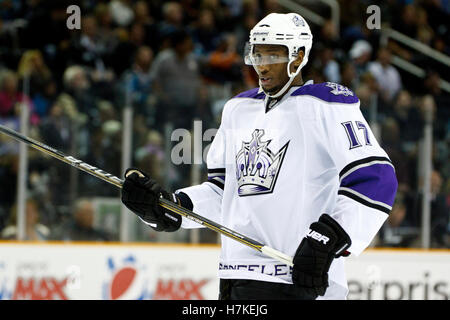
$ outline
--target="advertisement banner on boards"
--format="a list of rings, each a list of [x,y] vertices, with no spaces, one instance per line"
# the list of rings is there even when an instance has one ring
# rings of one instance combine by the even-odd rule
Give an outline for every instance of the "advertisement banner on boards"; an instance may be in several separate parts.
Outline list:
[[[352,300],[448,300],[450,296],[450,250],[433,250],[429,251],[413,250],[388,250],[367,250],[358,257],[349,257],[346,263],[346,269],[349,291],[347,299]]]
[[[72,244],[55,243],[31,244],[10,242],[2,242],[0,246],[0,299],[95,300],[146,300],[150,299],[163,300],[217,300],[219,282],[217,275],[220,250],[219,246],[161,245],[139,244]],[[367,250],[358,257],[348,257],[346,263],[346,271],[349,288],[348,300],[448,300],[450,295],[450,251],[374,250]]]
[[[137,300],[141,299],[188,300],[217,299],[218,293],[217,266],[219,250],[215,247],[170,246],[122,245],[33,245],[1,245],[0,272],[0,299],[55,299],[59,300],[80,299],[87,300],[116,299]]]

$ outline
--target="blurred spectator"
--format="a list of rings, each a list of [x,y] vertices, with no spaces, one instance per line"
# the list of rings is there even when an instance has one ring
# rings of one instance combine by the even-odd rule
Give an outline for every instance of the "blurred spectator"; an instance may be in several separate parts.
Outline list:
[[[377,119],[373,119],[374,114],[369,114],[372,112],[371,107],[372,109],[374,99],[377,96],[378,86],[377,82],[372,74],[368,72],[362,74],[358,79],[357,77],[358,83],[356,87],[355,92],[360,100],[361,105],[361,109],[365,117],[370,121],[374,121]]]
[[[24,105],[28,106],[32,112],[31,111],[30,119],[32,123],[37,123],[38,119],[37,114],[33,113],[31,101],[28,96],[19,91],[19,80],[17,74],[12,71],[8,70],[0,74],[0,117],[15,117],[20,115],[20,108]]]
[[[78,199],[74,205],[74,208],[72,217],[69,221],[62,225],[52,233],[52,239],[56,240],[71,241],[109,241],[111,237],[108,233],[100,229],[94,228],[94,217],[95,213],[93,204],[90,200],[82,198],[84,199]]]
[[[163,136],[158,132],[154,130],[150,130],[146,137],[146,144],[135,150],[135,156],[137,167],[141,169],[152,177],[155,177],[155,179],[161,179],[158,181],[164,181],[164,165],[165,160]]]
[[[29,50],[24,52],[19,63],[18,70],[18,77],[22,80],[29,76],[29,94],[32,98],[37,93],[43,94],[45,90],[45,87],[52,78],[52,74],[50,70],[46,64],[40,51],[38,50]]]
[[[233,32],[235,35],[237,39],[237,43],[236,45],[238,53],[242,55],[244,54],[245,45],[248,41],[249,39],[249,35],[250,31],[253,27],[258,22],[257,18],[253,15],[247,15],[242,18],[242,22],[238,23]]]
[[[146,1],[139,0],[134,3],[133,7],[134,17],[134,21],[135,23],[139,23],[143,25],[150,25],[154,23],[153,17],[151,16],[149,11],[149,7]]]
[[[152,66],[155,84],[155,92],[158,98],[158,108],[160,121],[159,126],[166,121],[171,121],[175,128],[190,128],[193,116],[195,112],[196,106],[199,102],[200,85],[202,86],[198,61],[192,51],[193,49],[192,39],[188,33],[184,31],[178,31],[173,34],[171,38],[171,47],[158,53]],[[182,118],[178,115],[182,113]]]
[[[8,70],[3,72],[0,76],[0,116],[3,117],[14,116],[15,114],[14,107],[17,102],[22,102],[25,98],[23,94],[18,91],[18,79],[17,75],[13,72]]]
[[[396,170],[396,175],[398,182],[398,188],[399,192],[410,192],[413,190],[412,185],[415,176],[411,177],[411,169],[413,169],[405,151],[402,148],[401,131],[398,124],[394,118],[389,117],[384,120],[381,129],[381,136],[380,143],[390,158]]]
[[[392,209],[387,220],[380,230],[380,246],[405,247],[410,246],[413,242],[418,240],[420,232],[419,228],[410,221],[408,215],[408,209],[405,203],[406,200],[404,194],[398,192]]]
[[[329,48],[335,51],[342,51],[340,47],[339,40],[339,30],[337,30],[336,24],[332,21],[334,20],[328,19],[330,20],[326,20],[320,30],[320,38],[319,40],[323,47]]]
[[[449,237],[449,232],[448,227],[450,220],[450,208],[447,202],[446,196],[442,191],[442,184],[443,182],[441,174],[437,171],[433,170],[431,175],[430,182],[431,210],[431,215],[430,219],[431,227],[430,233],[431,237],[431,246],[440,248],[443,247],[449,247],[450,243],[448,243]],[[419,227],[421,223],[422,207],[422,192],[416,194],[414,198],[411,202],[411,206],[417,222],[417,226]],[[423,181],[419,181],[419,191],[423,185]]]
[[[109,4],[110,11],[113,19],[114,23],[118,25],[118,26],[125,27],[131,24],[133,20],[134,16],[134,12],[132,8],[132,1],[130,0],[112,0]]]
[[[365,12],[367,6],[364,2],[357,0],[338,0],[339,4],[341,8],[346,8],[345,14],[341,14],[341,22],[344,28],[350,26],[358,26],[361,22],[361,12]]]
[[[50,79],[43,84],[42,92],[35,93],[32,98],[32,102],[36,113],[40,118],[45,118],[48,114],[50,107],[57,97],[58,91],[57,85],[56,81]]]
[[[137,113],[149,116],[153,116],[153,112],[151,104],[150,99],[152,91],[153,80],[151,72],[151,68],[153,60],[153,52],[151,48],[147,46],[142,46],[137,51],[135,55],[133,64],[130,70],[124,72],[121,80],[125,98],[125,103],[132,106]]]
[[[430,94],[436,97],[441,95],[442,94],[442,90],[440,86],[441,77],[440,76],[438,72],[431,70],[430,69],[427,73],[425,78],[423,82],[423,94]]]
[[[427,14],[428,18],[427,20],[432,30],[435,30],[436,34],[441,37],[445,37],[449,40],[450,31],[448,27],[449,15],[449,5],[447,1],[447,12],[443,6],[443,1],[429,0],[421,0],[421,6]]]
[[[60,103],[56,101],[51,107],[48,117],[44,118],[40,125],[40,132],[43,139],[45,143],[63,152],[69,150],[71,141],[71,137],[70,126],[69,118],[64,113],[63,107]]]
[[[97,34],[101,35],[101,39],[106,49],[109,53],[115,49],[118,43],[118,35],[114,27],[114,23],[112,17],[111,10],[107,4],[103,3],[100,3],[95,6],[94,13],[97,25]],[[109,64],[109,59],[106,59],[108,62]]]
[[[116,75],[120,77],[124,71],[128,69],[132,65],[134,57],[138,48],[145,45],[146,33],[145,29],[143,25],[139,23],[133,23],[128,34],[127,32],[125,36],[120,42],[112,55],[112,67],[114,70]]]
[[[243,0],[242,2],[242,6],[243,16],[246,17],[251,16],[255,18],[256,19],[255,24],[261,18],[262,14],[260,5],[258,0]]]
[[[392,22],[392,26],[396,31],[400,32],[409,37],[415,38],[417,34],[417,7],[413,4],[407,4],[402,8],[401,13],[399,19],[394,19]]]
[[[81,22],[82,20],[81,32],[80,37],[73,42],[71,51],[74,60],[73,62],[93,69],[93,80],[96,82],[103,80],[110,81],[114,76],[107,66],[108,56],[115,47],[116,44],[111,39],[107,38],[107,34],[99,33],[98,24],[95,16],[92,15],[82,16]]]
[[[427,11],[420,7],[418,8],[417,9],[416,15],[417,33],[417,40],[418,40],[424,44],[431,46],[432,45],[432,41],[434,37],[434,32],[433,30],[428,23],[428,16]]]
[[[368,71],[368,65],[371,59],[372,51],[372,46],[367,41],[363,40],[358,40],[352,44],[349,54],[349,56],[356,70],[357,78],[362,77],[360,76]]]
[[[192,27],[191,33],[194,44],[194,52],[198,55],[207,55],[213,51],[217,47],[220,37],[220,33],[216,27],[214,14],[211,10],[205,9],[200,11],[199,18]]]
[[[321,70],[324,76],[326,81],[331,82],[337,83],[341,83],[340,67],[338,63],[334,58],[333,50],[329,47],[319,47],[318,51],[319,53],[316,59],[313,63],[315,67]]]
[[[439,74],[435,71],[430,70],[427,74],[423,82],[422,92],[420,93],[427,95],[431,95],[436,105],[436,112],[434,126],[434,133],[439,140],[445,139],[446,133],[450,128],[450,108],[448,107],[450,104],[450,96],[448,92],[444,91],[441,87],[441,78]]]
[[[225,7],[223,5],[222,1],[216,0],[202,0],[201,2],[200,9],[204,10],[208,10],[214,13],[214,18],[216,25],[221,32],[226,33],[232,30],[233,26],[233,21],[229,10]]]
[[[375,78],[378,84],[378,91],[380,96],[383,101],[390,104],[398,92],[402,87],[400,75],[396,68],[391,65],[391,54],[388,48],[383,47],[378,50],[377,59],[375,62],[371,62],[368,66],[368,70]]]
[[[52,104],[48,116],[43,119],[39,126],[39,130],[40,136],[39,140],[63,152],[72,154],[77,135],[81,135],[81,130],[76,130],[76,126],[79,120],[76,116],[76,111],[70,110],[70,100],[66,97],[62,95]],[[72,169],[64,163],[59,161],[52,161],[49,169],[47,169],[49,173],[49,178],[47,183],[50,193],[49,197],[54,205],[61,205],[70,200],[70,183],[66,183]],[[50,162],[46,164],[48,166]]]
[[[161,40],[158,33],[158,29],[157,24],[154,18],[151,13],[149,5],[146,1],[138,0],[140,1],[136,1],[133,7],[134,13],[134,19],[133,24],[141,25],[144,29],[145,39],[145,44],[151,47],[153,51],[159,50],[160,40]]]
[[[423,126],[423,121],[419,113],[418,109],[414,103],[411,94],[406,90],[400,90],[394,102],[392,115],[395,119],[399,126],[400,132],[400,138],[403,144],[402,150],[407,151],[412,150],[409,146],[410,143],[414,143],[419,140],[422,135],[421,129]]]
[[[39,222],[40,216],[38,203],[34,199],[29,199],[26,201],[25,214],[26,215],[25,222],[25,240],[40,241],[44,241],[48,239],[50,235],[50,229],[44,225]],[[18,234],[17,225],[17,205],[14,205],[12,209],[9,223],[7,227],[3,229],[1,233],[3,239],[17,239]]]
[[[343,64],[341,72],[341,79],[340,84],[341,84],[347,87],[353,91],[356,89],[356,83],[357,85],[356,76],[356,70],[355,66],[351,63],[347,62]]]
[[[121,150],[122,124],[117,120],[115,114],[113,119],[107,115],[112,115],[110,111],[104,110],[99,114],[105,114],[107,117],[100,117],[101,121],[94,127],[91,130],[89,142],[89,152],[85,158],[86,162],[114,175],[120,175],[121,169]],[[79,192],[86,196],[93,194],[97,196],[117,196],[120,192],[113,185],[105,184],[102,180],[89,175],[83,175],[79,177],[84,188]],[[111,110],[112,106],[108,107],[106,103],[103,108]]]
[[[400,15],[400,19],[394,19],[392,22],[392,28],[397,31],[413,39],[416,39],[418,29],[417,24],[417,7],[413,4],[409,4],[402,7]],[[389,41],[388,45],[391,52],[409,61],[413,59],[414,55],[409,49],[409,48],[395,41]]]
[[[22,56],[18,68],[18,75],[21,82],[28,78],[29,83],[28,87],[30,96],[34,107],[34,110],[39,117],[45,117],[51,104],[55,98],[57,93],[57,85],[50,70],[43,59],[42,53],[38,50],[27,50]]]
[[[225,34],[222,38],[217,47],[210,55],[206,67],[205,75],[210,79],[218,83],[223,83],[240,80],[241,75],[242,57],[238,55],[236,46],[237,38],[232,34]]]
[[[80,112],[85,113],[91,118],[95,117],[97,112],[95,104],[95,96],[93,91],[91,87],[91,82],[89,77],[85,69],[78,65],[72,65],[65,70],[63,77],[63,81],[66,92],[68,94],[74,99],[76,106]]]
[[[160,22],[158,26],[158,32],[161,39],[166,39],[173,33],[183,28],[183,23],[184,17],[181,5],[176,2],[170,1],[163,4],[162,10],[163,16],[163,21]],[[164,46],[159,49],[163,49],[167,46],[163,45]]]

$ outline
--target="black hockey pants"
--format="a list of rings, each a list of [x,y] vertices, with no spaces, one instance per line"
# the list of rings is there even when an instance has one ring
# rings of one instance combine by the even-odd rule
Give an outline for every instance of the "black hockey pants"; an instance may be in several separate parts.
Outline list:
[[[270,282],[253,280],[235,279],[220,279],[220,289],[219,300],[313,300],[317,298],[317,295],[313,296],[307,294],[300,288],[294,285],[288,284]]]

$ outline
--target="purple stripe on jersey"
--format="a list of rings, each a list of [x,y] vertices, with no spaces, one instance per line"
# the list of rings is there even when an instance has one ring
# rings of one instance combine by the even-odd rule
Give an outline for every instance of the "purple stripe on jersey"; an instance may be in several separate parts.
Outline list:
[[[238,188],[238,193],[240,196],[247,195],[251,195],[257,193],[262,193],[270,190],[271,189],[261,186],[247,185],[243,185]]]
[[[341,182],[341,187],[345,187],[353,190],[367,197],[372,200],[384,203],[390,206],[393,205],[398,184],[393,166],[386,164],[374,164],[372,165],[360,168],[347,175]]]
[[[351,91],[347,88],[343,86],[337,84],[331,83],[321,83],[315,84],[305,85],[294,91],[290,96],[308,95],[316,97],[327,102],[342,103],[348,104],[357,103],[359,100],[357,96]]]
[[[255,88],[241,93],[234,97],[237,98],[249,98],[260,99],[264,99],[265,97],[265,96],[264,92],[258,93],[259,89],[260,88]]]

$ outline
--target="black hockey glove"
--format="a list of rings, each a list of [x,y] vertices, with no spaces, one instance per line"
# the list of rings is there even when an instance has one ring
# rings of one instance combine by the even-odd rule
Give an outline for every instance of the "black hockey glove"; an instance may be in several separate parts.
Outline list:
[[[294,284],[303,288],[310,295],[323,296],[328,286],[328,272],[333,259],[343,256],[348,256],[349,252],[345,251],[351,246],[351,239],[342,227],[331,217],[327,214],[322,214],[318,222],[312,223],[306,236],[301,242],[297,250],[293,259],[294,266],[293,267],[292,279]]]
[[[180,204],[180,200],[175,194],[164,191],[157,182],[144,173],[134,168],[128,168],[125,173],[125,180],[122,189],[122,203],[129,209],[145,221],[152,224],[156,224],[156,227],[151,226],[154,230],[159,231],[173,232],[179,229],[182,221],[182,217],[175,213],[169,212],[158,204],[158,199],[163,198],[174,202]]]

